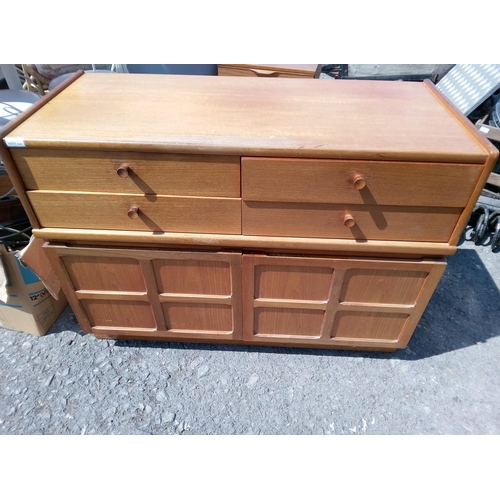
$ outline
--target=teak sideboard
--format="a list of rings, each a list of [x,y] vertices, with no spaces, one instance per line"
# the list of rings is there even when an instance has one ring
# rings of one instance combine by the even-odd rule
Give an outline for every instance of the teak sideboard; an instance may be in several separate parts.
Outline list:
[[[395,351],[407,344],[444,271],[446,257],[453,254],[476,201],[499,153],[430,83],[299,79],[280,79],[79,73],[50,93],[3,131],[2,157],[32,223],[34,235],[46,241],[44,247],[82,329],[101,338],[140,339]]]

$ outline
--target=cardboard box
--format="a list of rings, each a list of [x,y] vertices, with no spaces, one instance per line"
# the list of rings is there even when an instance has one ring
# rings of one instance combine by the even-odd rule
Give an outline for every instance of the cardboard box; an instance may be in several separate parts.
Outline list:
[[[50,328],[69,303],[61,290],[58,294],[58,301],[54,298],[40,279],[31,269],[23,266],[20,262],[16,251],[10,251],[4,245],[0,245],[0,255],[2,265],[0,271],[0,327],[40,336],[44,335]]]

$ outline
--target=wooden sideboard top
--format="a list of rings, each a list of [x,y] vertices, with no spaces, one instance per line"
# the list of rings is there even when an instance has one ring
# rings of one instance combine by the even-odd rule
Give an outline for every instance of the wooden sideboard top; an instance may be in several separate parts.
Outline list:
[[[492,154],[489,145],[466,119],[444,100],[429,81],[423,83],[392,81],[359,81],[324,79],[272,79],[169,75],[113,74],[86,73],[54,97],[6,136],[7,144],[14,139],[21,139],[26,147],[97,149],[181,153],[225,154],[255,156],[456,162],[483,163]]]

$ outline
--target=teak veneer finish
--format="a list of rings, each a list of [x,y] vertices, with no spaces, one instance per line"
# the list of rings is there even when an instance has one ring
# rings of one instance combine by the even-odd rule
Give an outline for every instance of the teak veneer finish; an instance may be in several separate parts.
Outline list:
[[[358,81],[327,79],[272,79],[160,75],[86,73],[8,135],[12,138],[23,138],[26,148],[69,149],[77,151],[95,150],[223,155],[397,161],[421,161],[484,164],[490,152],[476,139],[479,132],[466,131],[464,126],[424,84],[411,82]]]
[[[183,197],[136,195],[121,194],[43,191],[30,191],[28,196],[34,208],[39,221],[45,227],[113,230],[164,231],[196,233],[212,233],[241,234],[241,203],[240,199],[223,198]],[[137,208],[136,217],[130,217],[129,211],[132,206]],[[73,210],[66,210],[69,205]]]
[[[446,265],[443,261],[398,261],[384,260],[287,257],[243,255],[243,300],[244,314],[243,339],[250,341],[255,338],[272,343],[283,338],[290,342],[309,340],[314,345],[329,346],[355,344],[361,347],[405,347],[443,272]]]
[[[76,316],[85,331],[89,333],[110,335],[114,332],[135,333],[141,338],[148,333],[169,340],[169,336],[181,336],[187,340],[200,338],[209,339],[226,338],[231,341],[241,339],[241,253],[187,252],[121,249],[94,249],[86,247],[70,247],[45,243],[46,252],[59,277],[63,277],[63,287]]]
[[[462,231],[499,154],[431,83],[264,78],[201,77],[88,73],[77,77],[1,132],[1,155],[33,225],[35,236],[46,239],[45,249],[82,329],[99,337],[392,351],[406,346],[445,268],[444,256],[453,254]]]
[[[235,156],[181,155],[158,154],[118,153],[99,151],[88,151],[75,153],[74,151],[33,149],[35,150],[12,150],[13,158],[28,190],[43,190],[99,192],[105,187],[106,192],[138,194],[240,198],[240,158]],[[119,168],[125,171],[121,176],[118,172]]]

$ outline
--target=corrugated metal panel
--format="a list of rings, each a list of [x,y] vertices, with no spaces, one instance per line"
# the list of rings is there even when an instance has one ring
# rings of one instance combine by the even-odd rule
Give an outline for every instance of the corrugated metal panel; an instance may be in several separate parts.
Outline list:
[[[468,115],[490,96],[494,92],[500,87],[500,64],[463,64],[454,66],[438,83],[437,87],[449,100],[453,102],[464,115]]]

